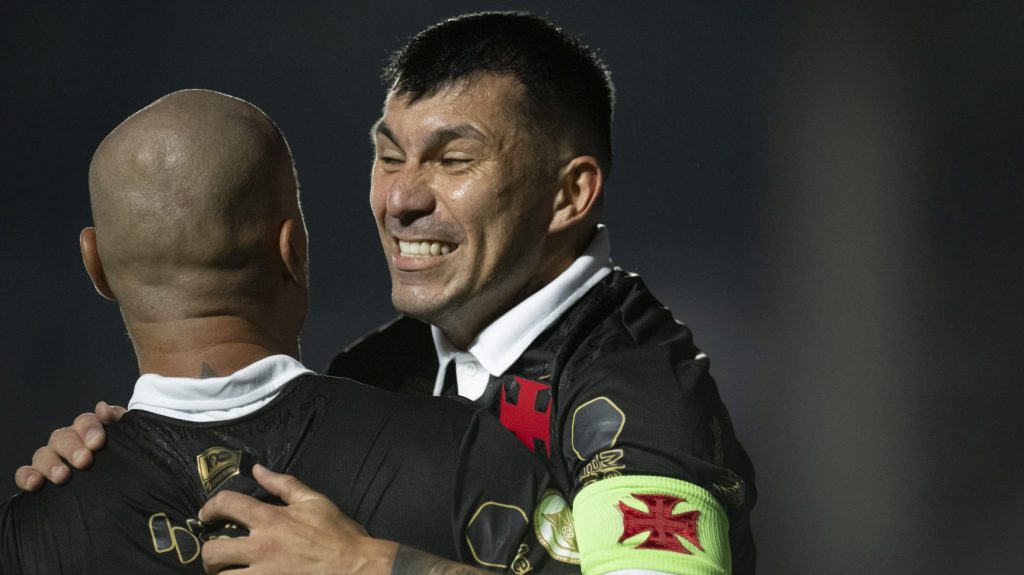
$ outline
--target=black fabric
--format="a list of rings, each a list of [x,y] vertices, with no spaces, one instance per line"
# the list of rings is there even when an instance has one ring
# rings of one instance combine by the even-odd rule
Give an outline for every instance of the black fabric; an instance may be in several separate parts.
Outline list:
[[[372,379],[375,386],[394,391],[416,394],[432,394],[438,366],[429,327],[425,324],[405,318],[399,318],[374,331],[353,343],[334,358],[325,372],[330,375],[350,378],[364,383]],[[416,346],[415,353],[405,353],[387,346],[387,342],[413,342]],[[424,343],[428,349],[420,349]]]
[[[699,485],[715,495],[728,511],[734,574],[747,574],[755,571],[755,548],[748,518],[756,500],[755,475],[751,462],[738,440],[709,368],[709,361],[694,344],[692,334],[653,296],[638,276],[616,269],[538,338],[504,375],[492,379],[477,403],[491,411],[550,468],[561,490],[572,498],[589,482],[616,475],[639,474],[673,477]],[[334,374],[357,372],[363,381],[397,390],[406,382],[436,377],[437,359],[428,325],[403,316],[340,353],[330,364]],[[402,372],[396,379],[392,364],[374,367],[399,348],[406,368],[418,369],[415,373]]]
[[[468,526],[480,509],[500,504],[519,508],[528,516],[549,482],[546,470],[483,409],[450,399],[398,395],[351,381],[306,374],[289,383],[277,398],[255,413],[228,422],[190,423],[135,410],[107,429],[107,444],[90,471],[77,474],[67,486],[48,485],[38,493],[16,495],[0,506],[0,572],[5,575],[79,573],[203,573],[199,544],[213,535],[244,535],[244,528],[227,525],[201,525],[195,516],[206,500],[223,488],[272,499],[250,476],[254,462],[298,476],[311,487],[326,494],[374,537],[402,542],[422,550],[474,565],[473,552],[466,540]],[[510,565],[532,533],[525,523],[503,527],[504,538],[488,542],[488,554]],[[478,519],[472,526],[477,531],[485,525]]]
[[[449,396],[454,396],[458,395],[458,383],[456,371],[456,364],[454,360],[448,362],[440,395]]]

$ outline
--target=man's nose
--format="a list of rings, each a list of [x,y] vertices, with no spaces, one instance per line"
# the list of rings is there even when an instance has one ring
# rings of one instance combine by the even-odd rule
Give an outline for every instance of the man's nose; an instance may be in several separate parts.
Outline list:
[[[388,191],[386,211],[390,217],[397,218],[401,223],[406,224],[432,212],[436,205],[436,198],[431,180],[423,167],[410,162],[405,166]]]

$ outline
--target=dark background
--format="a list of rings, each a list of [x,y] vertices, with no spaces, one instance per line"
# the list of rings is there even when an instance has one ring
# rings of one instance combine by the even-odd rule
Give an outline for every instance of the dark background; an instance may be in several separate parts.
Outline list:
[[[736,426],[758,468],[761,497],[754,516],[763,574],[920,573],[1019,573],[1024,560],[1024,464],[1022,460],[1022,265],[1024,98],[1014,82],[1024,71],[1024,11],[1019,2],[930,3],[578,2],[326,2],[78,2],[64,5],[5,1],[0,8],[0,112],[2,119],[0,262],[4,271],[0,366],[0,485],[49,435],[100,399],[124,404],[138,373],[116,306],[96,296],[80,264],[77,235],[90,221],[85,173],[94,147],[122,119],[163,94],[181,88],[211,88],[249,99],[274,117],[289,138],[299,165],[311,241],[313,303],[303,338],[306,364],[320,369],[340,346],[391,316],[387,276],[368,207],[369,130],[384,97],[377,73],[387,53],[416,31],[444,17],[482,8],[525,8],[540,12],[597,47],[613,70],[619,96],[614,128],[617,158],[606,214],[616,263],[643,274],[657,294],[692,328],[710,357]]]

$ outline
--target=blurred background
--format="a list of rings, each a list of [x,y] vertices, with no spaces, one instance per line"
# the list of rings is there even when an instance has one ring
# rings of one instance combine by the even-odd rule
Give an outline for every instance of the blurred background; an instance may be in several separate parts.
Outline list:
[[[55,430],[101,399],[125,404],[138,371],[116,306],[96,295],[80,263],[77,234],[91,222],[85,176],[95,145],[125,117],[168,91],[206,87],[248,99],[269,113],[287,134],[297,159],[311,239],[312,305],[303,340],[305,363],[318,370],[346,343],[392,316],[386,270],[368,207],[369,129],[385,96],[378,73],[386,55],[418,30],[447,16],[483,9],[527,9],[547,16],[600,50],[617,83],[616,168],[610,183],[607,216],[616,264],[641,273],[707,352],[740,436],[758,467],[760,498],[754,516],[762,574],[945,573],[1019,573],[1024,562],[1024,485],[1022,235],[1024,220],[1024,94],[1017,85],[1024,69],[1024,10],[1019,3],[799,2],[397,2],[79,2],[66,4],[6,1],[0,6],[0,116],[2,120],[0,263],[4,272],[0,302],[0,484],[13,493],[13,473]]]

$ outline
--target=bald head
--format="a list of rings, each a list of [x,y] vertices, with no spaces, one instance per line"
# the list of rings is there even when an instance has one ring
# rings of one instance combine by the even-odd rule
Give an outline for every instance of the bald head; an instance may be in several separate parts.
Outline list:
[[[283,222],[290,219],[298,223],[296,246],[305,262],[305,240],[292,161],[286,141],[272,121],[255,106],[236,98],[207,90],[185,90],[165,96],[128,118],[105,138],[96,151],[90,166],[89,179],[97,250],[105,279],[128,319],[148,322],[180,319],[259,308],[274,298],[274,282],[281,275],[280,234]]]

